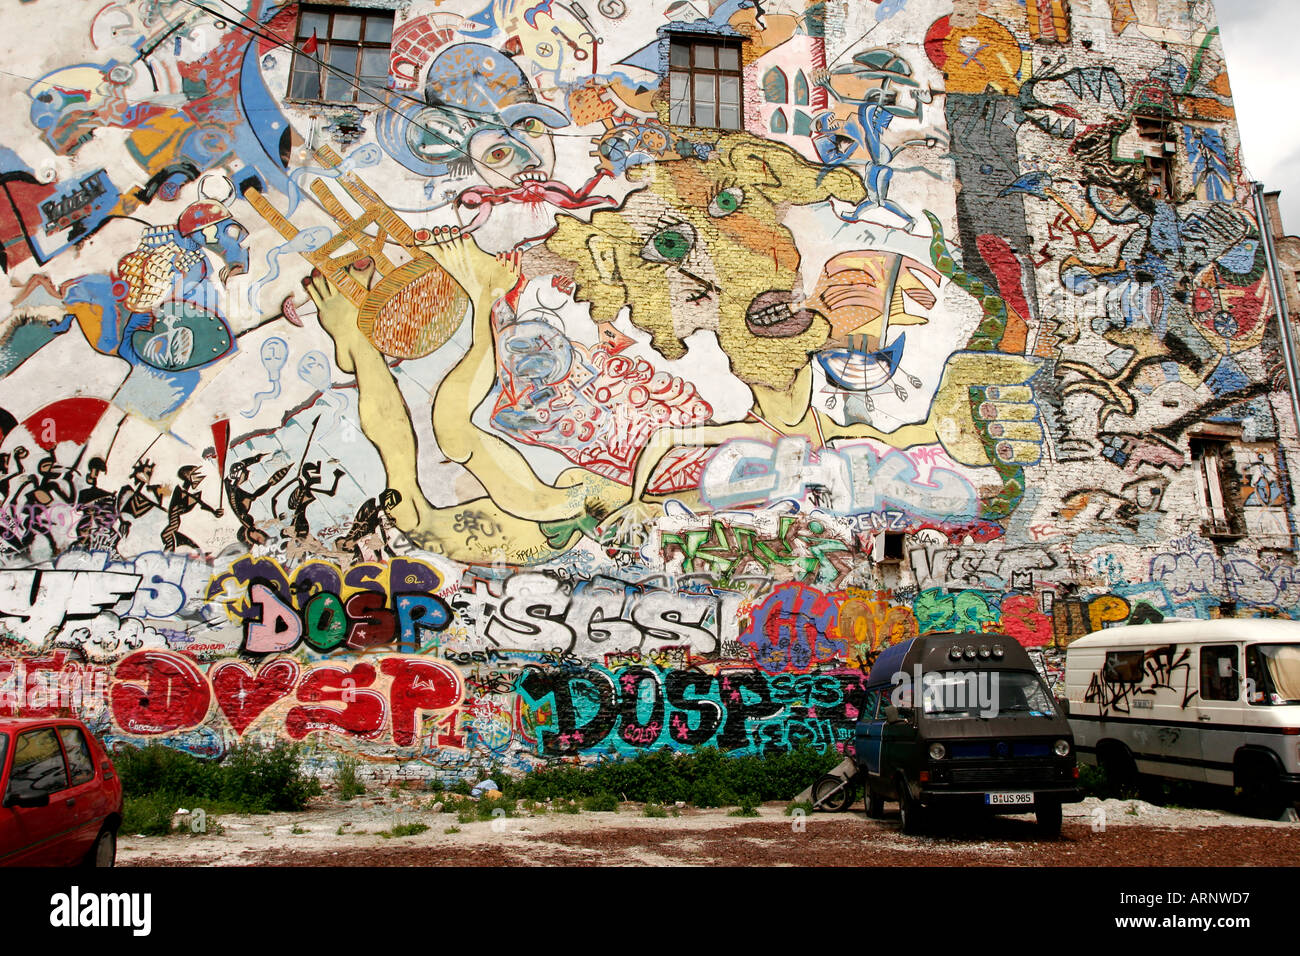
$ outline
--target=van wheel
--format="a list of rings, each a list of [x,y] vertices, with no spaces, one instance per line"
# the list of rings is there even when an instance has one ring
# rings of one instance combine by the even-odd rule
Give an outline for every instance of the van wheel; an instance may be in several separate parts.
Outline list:
[[[853,785],[833,775],[827,774],[820,778],[815,785],[812,793],[814,808],[827,812],[843,812],[852,804],[856,790]],[[840,788],[837,793],[835,788]]]
[[[1267,759],[1240,760],[1234,770],[1234,785],[1241,790],[1243,809],[1247,814],[1267,819],[1277,819],[1287,809],[1287,803],[1276,771]]]
[[[903,833],[910,835],[917,835],[924,832],[928,821],[925,810],[913,796],[905,780],[901,779],[898,784],[899,793],[900,819]]]
[[[1062,804],[1059,799],[1045,798],[1035,802],[1036,827],[1041,838],[1050,840],[1054,840],[1060,837],[1062,826]]]
[[[1098,761],[1106,777],[1108,783],[1122,796],[1128,796],[1137,790],[1140,782],[1136,762],[1123,744],[1113,744],[1098,754]]]
[[[115,867],[116,845],[116,831],[106,826],[98,835],[94,844],[88,852],[83,862],[85,867]]]
[[[879,819],[883,818],[885,814],[884,799],[883,795],[876,791],[869,785],[867,785],[864,801],[867,816],[874,819]]]

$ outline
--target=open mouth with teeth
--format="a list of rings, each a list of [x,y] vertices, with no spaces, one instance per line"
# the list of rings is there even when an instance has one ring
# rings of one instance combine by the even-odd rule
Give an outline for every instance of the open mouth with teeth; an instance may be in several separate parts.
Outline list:
[[[813,310],[796,306],[793,300],[793,293],[789,290],[770,290],[760,294],[753,299],[746,313],[746,324],[751,333],[760,337],[790,337],[799,335],[808,330],[817,315]]]
[[[1021,106],[1030,122],[1053,137],[1073,140],[1080,128],[1089,126],[1088,112],[1125,111],[1127,104],[1127,96],[1123,80],[1114,69],[1107,67],[1091,67],[1046,74],[1027,81],[1021,92]]]

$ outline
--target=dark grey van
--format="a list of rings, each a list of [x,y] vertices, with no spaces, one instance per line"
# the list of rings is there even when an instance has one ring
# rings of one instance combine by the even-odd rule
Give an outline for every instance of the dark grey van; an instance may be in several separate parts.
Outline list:
[[[904,832],[920,832],[938,809],[970,812],[1035,813],[1040,830],[1047,836],[1059,836],[1063,803],[1081,801],[1074,744],[1070,726],[1022,646],[1013,638],[996,633],[928,634],[885,649],[871,669],[855,736],[855,760],[860,780],[865,786],[867,815],[881,817],[886,799],[899,801]]]

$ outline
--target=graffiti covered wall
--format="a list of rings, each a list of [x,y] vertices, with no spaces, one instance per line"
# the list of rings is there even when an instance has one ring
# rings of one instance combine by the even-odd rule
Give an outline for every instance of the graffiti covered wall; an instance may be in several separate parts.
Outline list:
[[[852,735],[855,693],[882,647],[932,630],[1002,631],[1034,651],[1053,680],[1069,640],[1107,625],[1173,616],[1300,616],[1294,423],[1269,279],[1211,4],[1205,0],[652,0],[374,0],[304,4],[253,0],[35,0],[7,9],[0,190],[0,714],[81,713],[115,745],[156,742],[215,757],[243,739],[302,741],[320,769],[349,752],[384,776],[455,777],[647,750],[841,748]]]

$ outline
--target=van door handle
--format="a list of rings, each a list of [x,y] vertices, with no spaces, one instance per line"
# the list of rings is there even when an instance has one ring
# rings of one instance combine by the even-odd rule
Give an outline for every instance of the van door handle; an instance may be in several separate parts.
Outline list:
[[[1203,721],[1209,721],[1213,719],[1213,715],[1200,714],[1198,716],[1198,720]]]
[[[65,801],[65,806],[70,807],[74,807],[76,802],[75,798],[67,798]]]

